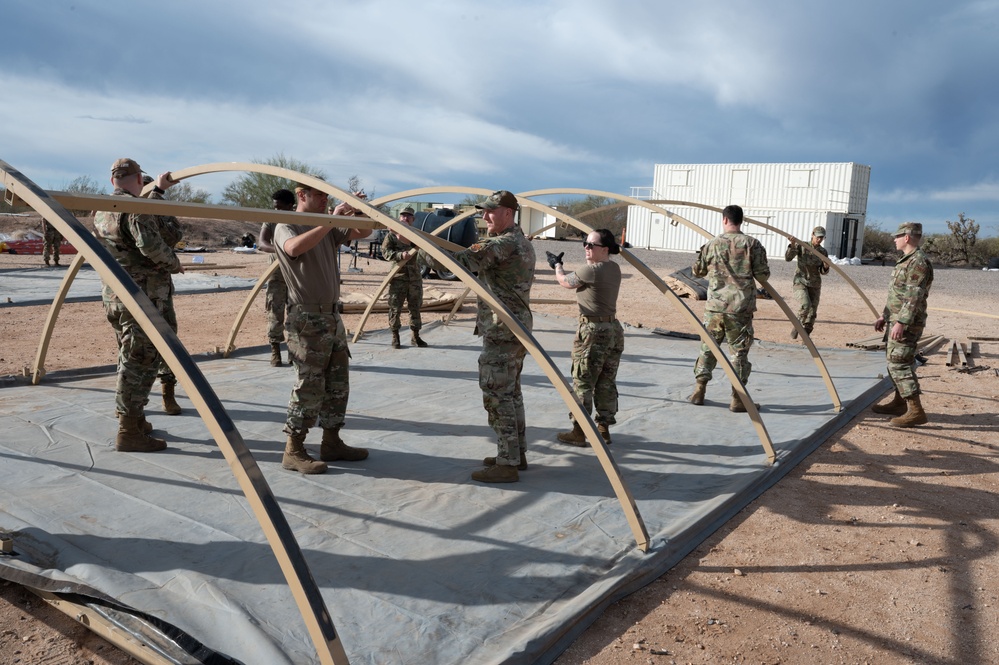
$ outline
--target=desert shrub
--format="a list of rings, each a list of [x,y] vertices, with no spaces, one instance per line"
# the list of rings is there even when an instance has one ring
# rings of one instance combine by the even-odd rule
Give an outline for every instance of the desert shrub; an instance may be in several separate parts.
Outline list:
[[[895,247],[893,235],[880,227],[880,223],[865,224],[863,248],[863,257],[875,261],[880,261],[881,265],[885,265],[890,259],[893,263],[899,256]]]

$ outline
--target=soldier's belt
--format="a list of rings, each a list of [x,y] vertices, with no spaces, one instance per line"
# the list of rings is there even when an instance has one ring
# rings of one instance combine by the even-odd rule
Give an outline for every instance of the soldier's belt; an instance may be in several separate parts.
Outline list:
[[[612,316],[604,316],[600,317],[580,315],[579,320],[585,323],[604,323],[616,321],[616,317]]]
[[[305,313],[310,313],[331,314],[335,313],[339,314],[343,313],[343,302],[337,302],[335,303],[309,304],[294,304],[290,306],[294,307]]]

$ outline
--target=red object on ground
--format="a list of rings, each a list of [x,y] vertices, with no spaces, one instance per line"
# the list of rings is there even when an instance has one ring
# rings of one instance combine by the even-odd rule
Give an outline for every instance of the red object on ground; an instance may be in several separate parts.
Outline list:
[[[36,255],[43,255],[44,241],[40,239],[36,240],[4,241],[8,252],[13,254]],[[69,255],[78,253],[75,247],[65,241],[60,244],[59,251],[60,255]]]

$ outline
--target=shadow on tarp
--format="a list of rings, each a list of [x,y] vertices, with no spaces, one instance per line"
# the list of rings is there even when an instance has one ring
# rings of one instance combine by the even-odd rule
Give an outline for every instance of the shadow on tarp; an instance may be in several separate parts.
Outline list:
[[[468,479],[485,456],[495,454],[494,434],[487,424],[477,380],[478,341],[468,324],[424,328],[430,348],[391,349],[387,331],[369,332],[352,350],[350,407],[342,434],[347,443],[370,448],[370,458],[360,463],[333,463],[325,475],[304,476],[281,469],[284,417],[295,369],[270,366],[267,347],[242,350],[229,358],[198,361],[240,431],[294,530],[352,663],[550,663],[611,603],[657,578],[885,391],[882,353],[823,350],[845,409],[835,414],[821,377],[804,347],[761,342],[753,346],[751,390],[775,444],[779,461],[770,467],[748,415],[728,412],[730,388],[719,372],[701,408],[686,402],[699,343],[629,329],[619,376],[620,407],[610,448],[652,537],[650,553],[638,551],[623,512],[591,449],[559,445],[554,434],[569,427],[567,407],[530,357],[524,367],[529,465],[517,484],[482,485]],[[38,386],[14,385],[0,389],[0,530],[12,533],[17,556],[0,558],[0,576],[32,575],[86,590],[168,624],[197,644],[241,663],[314,663],[317,656],[281,572],[227,464],[184,395],[182,416],[160,414],[157,398],[147,408],[147,417],[170,447],[156,455],[114,452],[113,372],[61,381],[55,372]],[[567,374],[575,320],[538,315],[537,336]],[[305,445],[316,454],[321,433],[313,430]]]

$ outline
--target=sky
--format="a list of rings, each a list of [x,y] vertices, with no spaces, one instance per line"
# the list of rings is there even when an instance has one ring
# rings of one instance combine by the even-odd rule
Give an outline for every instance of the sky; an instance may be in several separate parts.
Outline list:
[[[656,163],[853,162],[872,166],[867,221],[890,231],[901,221],[921,221],[927,233],[947,233],[946,222],[963,213],[980,223],[982,237],[999,234],[999,0],[705,0],[695,3],[670,0],[443,0],[209,1],[4,0],[0,32],[0,158],[46,189],[60,189],[82,174],[106,184],[113,160],[129,155],[151,174],[213,162],[262,161],[281,155],[323,170],[340,187],[355,174],[376,197],[415,187],[450,185],[495,189],[588,188],[629,195],[632,187],[650,187]],[[191,185],[219,196],[234,173],[193,178]]]

